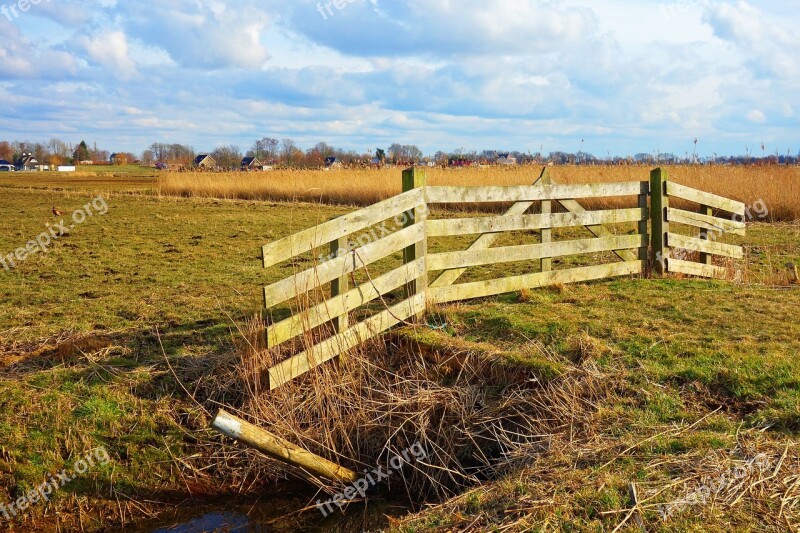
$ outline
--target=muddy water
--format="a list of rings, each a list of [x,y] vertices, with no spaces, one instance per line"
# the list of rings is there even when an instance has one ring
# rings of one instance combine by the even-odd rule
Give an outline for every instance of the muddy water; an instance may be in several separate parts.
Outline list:
[[[138,533],[152,533],[243,532],[339,532],[343,533],[380,531],[389,525],[389,518],[402,516],[411,511],[404,506],[382,500],[351,506],[344,512],[338,512],[326,518],[316,507],[299,513],[299,511],[314,504],[308,496],[286,494],[279,496],[271,496],[258,500],[237,499],[203,504],[188,503],[181,506],[172,514],[128,530]]]

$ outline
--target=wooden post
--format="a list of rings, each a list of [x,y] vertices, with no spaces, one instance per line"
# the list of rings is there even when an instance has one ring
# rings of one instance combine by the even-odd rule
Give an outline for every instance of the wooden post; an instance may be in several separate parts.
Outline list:
[[[403,192],[407,192],[414,189],[426,187],[426,175],[424,170],[413,167],[404,171],[402,176],[403,180]],[[427,256],[427,234],[422,241],[405,249],[404,252],[404,262],[407,264]],[[405,225],[406,228],[416,224],[421,224],[426,225],[428,214],[428,205],[426,203],[421,206],[411,211],[405,213],[406,220]],[[408,284],[407,289],[407,297],[410,298],[415,295],[422,293],[427,293],[428,283],[427,265],[424,274],[415,281]]]
[[[349,287],[349,281],[347,275],[343,276],[331,282],[331,298],[340,296],[348,291]],[[331,253],[331,257],[336,258],[349,252],[348,239],[343,238],[332,242],[330,247]],[[334,318],[333,325],[335,333],[341,333],[347,330],[349,326],[349,318],[347,312],[342,315]]]
[[[316,455],[260,428],[224,411],[220,410],[212,423],[213,428],[226,436],[251,447],[272,458],[302,469],[311,474],[316,475],[345,484],[353,484],[360,476],[352,471]]]
[[[646,182],[642,182],[642,192],[639,196],[639,207],[644,209],[648,208],[649,197],[650,193],[650,184]],[[644,243],[648,243],[648,217],[644,217],[639,226],[639,233],[642,237]],[[640,248],[639,259],[645,262],[648,260],[648,249],[646,244]]]
[[[552,241],[552,229],[549,228],[541,230],[541,244],[550,244]],[[540,260],[540,272],[548,272],[552,271],[552,258],[544,258]],[[552,201],[547,200],[541,202],[541,215],[548,215],[552,214]],[[542,176],[542,185],[547,186],[552,185],[552,180],[546,167]]]
[[[707,265],[713,265],[712,254],[701,253],[700,258],[700,263]],[[713,208],[705,205],[701,205],[699,213],[703,215],[713,216]],[[707,240],[708,238],[708,230],[704,230],[703,234]]]
[[[667,193],[668,172],[659,167],[651,172],[651,184],[650,188],[651,208],[651,260],[653,267],[658,274],[662,275],[668,272],[668,263],[669,253],[668,242],[669,225],[668,216],[669,200]]]

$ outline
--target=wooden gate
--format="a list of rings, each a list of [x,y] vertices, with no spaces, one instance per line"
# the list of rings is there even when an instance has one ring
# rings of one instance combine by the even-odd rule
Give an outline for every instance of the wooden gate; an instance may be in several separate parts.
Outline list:
[[[269,369],[269,388],[274,389],[399,324],[425,312],[429,305],[460,301],[544,286],[643,274],[651,266],[660,273],[675,272],[704,277],[725,278],[727,270],[712,263],[711,256],[742,258],[742,247],[716,242],[715,236],[728,233],[744,235],[745,204],[669,182],[664,170],[653,170],[650,181],[572,185],[556,184],[545,169],[533,185],[506,187],[462,187],[426,186],[424,170],[413,168],[403,172],[403,194],[264,246],[263,253],[265,269],[320,250],[329,250],[329,256],[264,289],[265,306],[271,313],[289,301],[296,304],[288,317],[269,325],[266,332],[268,348],[275,349],[303,337],[302,350]],[[499,215],[436,219],[429,215],[431,206],[506,204],[512,206]],[[473,268],[519,262],[530,266],[524,274],[456,283]],[[464,237],[477,236],[467,249],[429,253],[429,240]],[[602,257],[603,263],[554,270],[554,260],[577,256]],[[587,210],[580,200],[614,199],[632,204],[624,208]],[[538,237],[534,244],[494,246],[504,235],[521,232]],[[377,277],[370,274],[370,266],[402,253],[401,264]],[[353,313],[374,302],[381,302],[379,312],[352,324]],[[586,238],[554,239],[554,232],[572,228],[586,228]],[[669,207],[671,197],[700,204],[699,213]],[[698,238],[670,232],[670,222],[700,229]],[[675,250],[700,251],[700,262],[689,262]],[[402,290],[400,301],[386,302],[385,296]],[[327,335],[310,334],[326,325],[332,332]],[[732,221],[716,216],[715,212],[732,213]],[[355,280],[356,273],[366,274],[367,280],[359,284]],[[395,227],[386,228],[391,219]]]

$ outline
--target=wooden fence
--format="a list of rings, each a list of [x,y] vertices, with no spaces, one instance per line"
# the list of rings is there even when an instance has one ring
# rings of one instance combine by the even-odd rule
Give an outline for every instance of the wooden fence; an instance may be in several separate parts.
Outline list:
[[[270,244],[263,248],[265,269],[322,249],[330,249],[330,257],[263,289],[266,308],[271,311],[291,301],[296,307],[290,316],[267,327],[267,346],[273,350],[299,338],[304,349],[269,370],[269,385],[272,390],[399,324],[424,313],[428,305],[466,300],[545,286],[641,274],[649,268],[648,261],[660,273],[675,272],[704,277],[724,277],[728,270],[712,264],[712,255],[742,258],[742,248],[717,242],[709,236],[725,233],[744,234],[744,204],[669,182],[665,170],[654,170],[650,182],[637,182],[567,185],[555,183],[545,170],[532,185],[507,187],[460,187],[426,186],[424,170],[410,169],[403,173],[403,194]],[[500,215],[442,219],[429,217],[431,205],[512,204]],[[492,279],[457,283],[470,269],[508,263],[530,263],[527,273]],[[465,250],[430,253],[428,247],[429,239],[453,238],[477,236]],[[554,270],[553,259],[600,253],[607,263]],[[578,200],[631,198],[631,207],[588,211]],[[374,278],[369,274],[369,266],[402,251],[402,265]],[[506,233],[537,233],[538,243],[493,247]],[[399,230],[367,233],[371,238],[354,243],[350,238],[388,220],[397,220]],[[594,237],[554,241],[554,231],[583,227]],[[381,310],[360,322],[350,323],[355,311],[380,300]],[[671,196],[701,205],[698,213],[669,207]],[[701,262],[693,262],[670,255],[675,248],[701,252]],[[670,222],[702,230],[697,238],[670,232]],[[402,301],[387,303],[383,296],[403,289]],[[354,273],[366,271],[369,281],[357,285]],[[713,216],[722,211],[741,217],[740,221]],[[332,331],[323,337],[313,332],[325,326]],[[538,213],[529,213],[535,205]]]

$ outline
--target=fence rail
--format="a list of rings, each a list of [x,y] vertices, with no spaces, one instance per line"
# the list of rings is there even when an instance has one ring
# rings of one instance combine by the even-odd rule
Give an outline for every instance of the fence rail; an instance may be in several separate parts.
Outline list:
[[[302,351],[267,370],[272,390],[403,322],[424,313],[429,304],[455,302],[555,284],[563,284],[641,274],[651,266],[661,273],[674,272],[709,278],[725,278],[729,270],[713,263],[713,256],[734,259],[743,258],[742,247],[716,242],[721,234],[745,235],[744,207],[742,203],[670,182],[665,170],[652,171],[650,182],[634,182],[568,185],[556,184],[545,169],[533,185],[508,187],[426,187],[424,171],[412,168],[403,173],[403,194],[264,246],[262,253],[265,269],[323,249],[331,251],[330,258],[263,288],[266,307],[271,311],[291,300],[297,305],[291,316],[266,327],[267,347],[279,348],[299,339]],[[512,203],[501,215],[447,219],[430,219],[430,205]],[[493,279],[456,283],[472,268],[511,263],[531,263],[538,271]],[[636,207],[588,211],[578,200],[591,198],[635,197]],[[554,270],[552,260],[590,254],[617,258],[616,262]],[[428,249],[429,240],[469,236],[478,236],[467,249],[432,253]],[[366,243],[356,243],[348,238],[391,219],[399,220],[402,228],[378,238],[374,230]],[[503,235],[516,232],[539,235],[538,243],[493,247]],[[403,265],[376,276],[370,275],[369,266],[402,252]],[[554,231],[583,227],[593,236],[554,241]],[[371,316],[351,325],[358,311],[379,300],[382,306]],[[698,212],[670,207],[670,197],[700,204]],[[697,238],[671,231],[670,223],[698,230]],[[675,250],[700,252],[700,262],[690,261]],[[368,282],[356,283],[355,274],[366,274]],[[732,215],[728,220],[717,214],[723,211]],[[327,325],[331,326],[325,334],[317,331]],[[395,293],[404,289],[399,303]],[[395,294],[391,304],[384,299]],[[528,213],[538,205],[539,213]],[[557,203],[563,212],[554,212]]]

